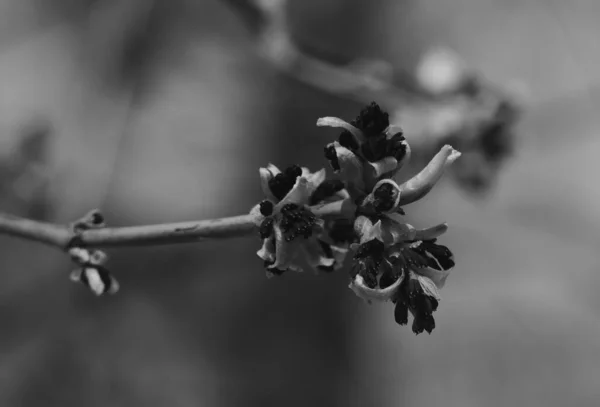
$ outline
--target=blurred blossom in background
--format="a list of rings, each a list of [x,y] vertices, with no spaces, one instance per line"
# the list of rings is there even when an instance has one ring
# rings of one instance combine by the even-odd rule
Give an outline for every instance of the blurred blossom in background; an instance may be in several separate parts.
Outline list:
[[[444,0],[310,1],[291,0],[287,12],[293,36],[304,48],[338,55],[341,59],[380,58],[390,61],[395,69],[413,72],[427,51],[440,46],[455,50],[467,65],[500,86],[521,80],[528,90],[526,108],[519,122],[515,151],[483,198],[471,196],[449,177],[418,205],[406,207],[408,221],[416,227],[447,221],[451,227],[443,242],[454,251],[457,265],[444,290],[435,332],[419,336],[395,324],[389,304],[367,306],[348,289],[345,271],[329,275],[293,274],[267,280],[256,253],[261,241],[253,238],[166,247],[110,250],[111,268],[123,287],[117,296],[98,299],[67,280],[71,265],[66,256],[50,248],[2,237],[0,304],[0,404],[8,406],[370,406],[592,406],[600,404],[600,341],[597,243],[600,239],[600,191],[596,182],[600,99],[600,3],[591,0],[557,1]],[[3,212],[66,223],[99,206],[112,227],[245,214],[261,197],[258,166],[302,164],[316,170],[327,165],[321,150],[335,136],[314,126],[320,116],[355,117],[362,104],[311,87],[274,68],[257,53],[254,39],[228,0],[4,0],[0,2],[0,200]],[[401,124],[410,142],[413,124]]]

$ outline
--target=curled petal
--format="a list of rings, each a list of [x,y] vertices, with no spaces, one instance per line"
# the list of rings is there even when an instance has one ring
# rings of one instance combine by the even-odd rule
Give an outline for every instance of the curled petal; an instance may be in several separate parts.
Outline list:
[[[374,162],[367,162],[367,166],[371,168],[373,178],[376,179],[380,177],[384,174],[394,171],[398,165],[398,161],[393,157],[388,156],[378,161]]]
[[[364,216],[359,216],[355,222],[355,230],[360,237],[360,244],[368,242],[375,239],[379,240],[383,242],[384,240],[383,236],[382,223],[379,219],[374,225],[370,219]]]
[[[271,191],[269,185],[269,181],[276,175],[280,173],[279,169],[272,164],[268,164],[267,168],[260,168],[259,171],[261,183],[261,188],[265,197],[268,199],[276,202],[278,200]]]
[[[297,238],[289,242],[285,241],[283,232],[278,224],[275,224],[273,228],[275,237],[275,261],[272,265],[268,266],[268,269],[277,269],[284,270],[291,269],[301,271],[301,268],[295,264],[295,262],[299,254],[301,247],[301,242],[299,238]]]
[[[441,177],[446,167],[453,163],[461,154],[450,146],[446,144],[421,172],[400,186],[401,191],[400,205],[405,205],[417,201],[426,195],[433,187]]]
[[[320,268],[324,270],[329,269],[333,270],[333,267],[336,261],[332,254],[333,253],[326,253],[323,247],[319,243],[316,239],[310,239],[301,246],[307,256],[307,260],[310,266],[314,268],[317,272]]]
[[[383,218],[382,222],[384,233],[384,243],[389,246],[402,242],[413,241],[415,238],[417,231],[412,225],[398,222],[390,218]]]
[[[334,170],[340,177],[344,181],[349,185],[351,185],[360,190],[364,190],[363,168],[363,164],[359,158],[350,150],[340,144],[336,141],[328,145],[326,149],[330,150],[331,154],[335,154],[334,158],[335,162],[330,161]]]
[[[439,301],[441,298],[439,294],[438,288],[436,284],[429,278],[421,275],[417,275],[416,277],[421,287],[426,295],[434,298]]]
[[[368,161],[363,165],[367,168],[364,173],[364,178],[365,188],[367,191],[372,190],[373,186],[378,182],[378,180],[386,174],[393,174],[397,171],[398,167],[398,161],[393,157],[389,156],[375,162],[370,162]]]
[[[443,288],[445,284],[447,278],[450,273],[450,270],[438,270],[428,267],[423,268],[418,268],[414,269],[415,274],[423,277],[430,281],[439,289]]]
[[[343,200],[351,198],[349,192],[345,189],[341,189],[343,190],[337,191],[334,195],[335,200]]]
[[[278,167],[271,163],[269,163],[266,168],[267,170],[271,172],[273,176],[275,176],[282,172],[278,169]]]
[[[429,228],[416,230],[415,235],[412,240],[427,240],[436,239],[447,231],[448,227],[447,223],[443,223]]]
[[[275,246],[274,239],[270,238],[268,239],[264,239],[261,249],[257,251],[257,255],[264,261],[271,263],[275,261]]]
[[[364,136],[361,130],[357,128],[349,123],[339,118],[335,117],[324,117],[317,120],[317,126],[322,127],[327,127],[342,128],[347,131],[351,133],[359,144],[364,140]]]
[[[392,299],[400,286],[404,277],[402,276],[391,285],[385,288],[370,288],[366,285],[362,276],[358,275],[350,282],[349,288],[359,297],[364,299],[369,302],[373,300],[378,301],[388,301]]]
[[[324,182],[326,178],[326,171],[324,168],[314,173],[306,172],[306,174],[303,167],[303,172],[302,176],[307,180],[308,184],[308,191],[310,195],[316,190],[318,186]]]

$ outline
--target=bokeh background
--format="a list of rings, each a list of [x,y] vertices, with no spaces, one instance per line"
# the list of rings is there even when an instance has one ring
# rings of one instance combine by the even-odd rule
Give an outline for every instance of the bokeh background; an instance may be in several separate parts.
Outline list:
[[[182,246],[110,250],[111,266],[123,288],[117,296],[99,299],[67,280],[71,265],[63,254],[37,244],[0,238],[0,404],[7,406],[493,406],[597,406],[600,402],[600,299],[595,290],[599,287],[600,189],[597,182],[600,120],[600,3],[594,0],[375,0],[291,1],[288,11],[293,34],[303,45],[347,57],[380,57],[392,62],[396,69],[411,69],[431,46],[450,46],[489,80],[499,84],[518,78],[529,89],[526,110],[519,124],[516,153],[486,196],[471,196],[446,179],[419,204],[406,208],[410,222],[418,226],[447,221],[452,228],[442,241],[454,251],[458,264],[445,287],[434,334],[414,336],[409,328],[395,325],[391,304],[365,305],[347,287],[347,275],[286,274],[283,278],[267,280],[256,253],[260,243],[250,238]],[[22,153],[41,165],[24,180],[4,169],[0,203],[4,211],[66,223],[99,206],[113,226],[235,215],[247,211],[260,197],[257,168],[271,161],[281,167],[298,162],[316,169],[326,164],[320,152],[331,133],[314,127],[317,116],[354,117],[361,105],[304,84],[275,69],[256,52],[254,38],[227,0],[1,0],[0,5],[0,157],[5,163]],[[22,152],[22,140],[35,132],[45,134],[45,145]]]

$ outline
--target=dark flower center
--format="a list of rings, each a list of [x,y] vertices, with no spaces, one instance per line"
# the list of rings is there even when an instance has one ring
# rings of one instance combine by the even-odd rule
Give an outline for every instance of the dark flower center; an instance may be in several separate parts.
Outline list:
[[[387,143],[387,151],[386,155],[394,157],[399,163],[405,156],[407,151],[407,147],[405,142],[405,138],[401,132],[394,135]]]
[[[384,183],[377,188],[373,193],[374,200],[373,201],[373,205],[376,211],[380,213],[389,211],[393,209],[396,200],[399,192],[392,184],[388,183]]]
[[[358,116],[351,124],[363,131],[368,138],[383,133],[385,129],[389,126],[389,115],[381,109],[377,103],[373,102],[371,104],[363,108]]]
[[[305,208],[294,204],[285,204],[281,210],[282,218],[280,225],[285,235],[285,240],[289,242],[298,236],[303,236],[305,239],[311,236],[317,218],[312,212]]]
[[[289,167],[282,172],[278,174],[270,180],[269,179],[268,185],[271,191],[276,198],[280,200],[284,198],[291,190],[295,184],[297,179],[302,174],[302,170],[298,165],[294,165]]]

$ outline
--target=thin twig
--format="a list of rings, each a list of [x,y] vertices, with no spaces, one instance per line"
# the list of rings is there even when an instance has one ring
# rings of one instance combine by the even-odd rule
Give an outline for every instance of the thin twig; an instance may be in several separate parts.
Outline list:
[[[0,213],[0,233],[57,247],[61,249],[66,249],[73,246],[82,247],[106,247],[129,246],[158,245],[194,242],[208,238],[226,238],[249,235],[254,231],[255,227],[252,215],[245,215],[215,219],[137,226],[92,229],[77,233],[73,232],[70,228],[63,225],[41,222],[4,213]]]
[[[225,0],[237,13],[257,38],[257,46],[261,54],[270,64],[294,78],[311,86],[329,93],[361,103],[373,99],[384,105],[396,106],[414,99],[429,99],[427,95],[414,83],[409,86],[405,83],[401,88],[394,83],[393,77],[397,74],[389,63],[382,60],[356,60],[348,64],[338,65],[308,54],[302,51],[292,38],[286,15],[287,0]],[[408,80],[405,74],[405,82]]]
[[[175,244],[196,242],[208,239],[218,239],[248,236],[257,231],[256,220],[256,215],[250,214],[213,219],[126,227],[105,227],[75,232],[68,226],[37,221],[0,212],[0,235],[2,234],[42,243],[65,250],[74,247],[113,247],[159,245]],[[317,205],[311,208],[317,216],[342,216],[346,213],[352,212],[355,208],[349,201],[339,201],[331,203]]]

